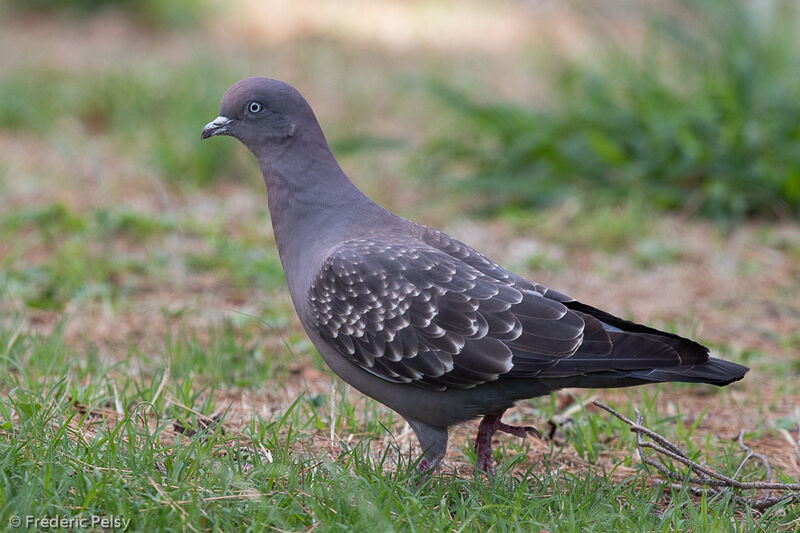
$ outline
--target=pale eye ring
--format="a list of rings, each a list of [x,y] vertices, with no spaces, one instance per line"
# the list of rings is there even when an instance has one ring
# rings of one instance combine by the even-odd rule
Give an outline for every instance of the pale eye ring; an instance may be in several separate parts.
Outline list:
[[[251,113],[255,114],[256,113],[260,113],[264,108],[263,104],[259,102],[255,101],[252,101],[247,104],[247,110]]]

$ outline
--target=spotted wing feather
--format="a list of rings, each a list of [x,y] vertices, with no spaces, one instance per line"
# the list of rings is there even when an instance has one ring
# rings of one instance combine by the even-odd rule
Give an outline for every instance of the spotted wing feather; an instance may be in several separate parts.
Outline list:
[[[502,270],[489,274],[470,264],[417,240],[385,242],[358,238],[336,247],[324,263],[308,292],[318,332],[344,356],[366,370],[389,381],[418,384],[435,388],[470,387],[493,380],[513,370],[516,360],[538,362],[537,371],[575,353],[583,337],[584,321],[561,303],[544,298],[537,292],[515,287],[509,272]],[[528,351],[516,353],[523,346]]]
[[[509,272],[470,247],[446,235],[421,226],[419,238],[386,241],[370,239],[349,240],[335,248],[325,260],[310,289],[309,296],[317,331],[347,359],[383,379],[441,389],[449,387],[468,388],[503,377],[514,378],[549,378],[608,372],[637,372],[702,364],[709,360],[707,348],[681,337],[629,322],[571,299],[567,296]]]
[[[531,351],[567,349],[567,339],[549,339],[547,331],[537,333],[536,325],[524,320],[529,306],[515,306],[510,310],[522,320],[522,334],[508,343],[514,354],[514,366],[507,376],[530,377],[534,374],[542,378],[569,376],[597,372],[666,369],[676,372],[694,365],[702,365],[709,361],[709,352],[707,348],[689,339],[622,319],[576,300],[564,294],[509,272],[469,246],[445,234],[423,226],[418,226],[423,241],[491,276],[506,281],[519,290],[533,292],[566,306],[569,310],[562,320],[580,319],[585,326],[581,339],[574,339],[577,345],[570,355],[553,360],[547,360],[531,353]]]

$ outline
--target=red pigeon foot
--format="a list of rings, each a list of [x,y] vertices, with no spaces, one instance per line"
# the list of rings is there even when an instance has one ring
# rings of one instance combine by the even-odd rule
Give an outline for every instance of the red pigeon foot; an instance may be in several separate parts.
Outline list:
[[[535,428],[531,426],[513,426],[505,424],[501,420],[503,414],[505,409],[485,416],[481,421],[475,441],[474,448],[477,456],[476,469],[484,471],[493,476],[495,473],[495,468],[492,453],[492,438],[495,432],[500,431],[522,438],[531,435],[541,439],[541,433]]]

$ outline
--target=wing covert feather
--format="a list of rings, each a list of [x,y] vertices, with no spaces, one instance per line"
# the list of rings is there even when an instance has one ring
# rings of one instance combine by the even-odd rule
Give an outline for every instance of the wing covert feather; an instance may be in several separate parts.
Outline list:
[[[308,294],[316,331],[344,357],[364,369],[388,381],[413,384],[434,389],[468,388],[504,377],[513,378],[556,377],[614,370],[624,371],[674,367],[682,364],[679,337],[632,324],[580,303],[567,296],[513,274],[466,245],[426,227],[419,238],[391,239],[353,239],[333,248],[314,279]],[[702,355],[691,360],[696,364]]]

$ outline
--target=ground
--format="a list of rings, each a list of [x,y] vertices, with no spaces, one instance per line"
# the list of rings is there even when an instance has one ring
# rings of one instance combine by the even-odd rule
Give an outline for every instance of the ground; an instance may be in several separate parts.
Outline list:
[[[420,82],[434,72],[483,92],[522,101],[544,98],[530,54],[547,27],[551,45],[581,51],[580,27],[557,8],[505,3],[497,11],[478,1],[459,13],[462,29],[438,38],[440,11],[418,4],[390,3],[390,16],[354,1],[335,23],[314,12],[289,9],[282,25],[259,2],[240,2],[234,10],[200,28],[171,32],[144,28],[113,12],[88,21],[17,14],[0,22],[0,88],[6,100],[0,132],[0,350],[2,357],[0,436],[7,451],[1,500],[5,516],[57,512],[114,514],[114,497],[118,513],[140,511],[134,528],[196,529],[270,526],[283,530],[329,528],[335,515],[340,527],[368,528],[367,516],[388,528],[414,527],[411,499],[425,509],[407,465],[419,452],[413,433],[400,417],[349,389],[326,368],[303,333],[286,293],[256,163],[231,138],[199,142],[201,126],[216,116],[218,98],[230,83],[249,74],[272,75],[297,85],[312,104],[348,175],[370,196],[403,216],[447,231],[523,275],[610,312],[701,340],[717,355],[752,367],[745,380],[723,389],[684,384],[608,391],[570,390],[516,406],[505,419],[553,430],[553,441],[497,436],[495,444],[501,482],[473,476],[471,444],[477,421],[453,429],[441,475],[432,480],[436,521],[452,520],[454,530],[520,529],[515,513],[543,530],[625,529],[639,484],[650,491],[643,528],[701,527],[705,514],[717,528],[797,527],[797,508],[780,507],[763,515],[743,506],[655,488],[655,476],[641,472],[628,428],[590,404],[597,398],[631,415],[635,406],[645,412],[647,424],[729,474],[744,456],[734,441],[741,430],[748,445],[768,457],[780,480],[800,479],[798,450],[800,319],[800,228],[794,221],[749,221],[730,229],[678,214],[651,213],[646,207],[597,208],[577,200],[543,211],[480,216],[469,197],[452,195],[412,176],[408,156],[448,119]],[[167,101],[162,116],[125,115],[114,102],[142,97]],[[533,498],[555,498],[566,485],[576,498],[542,504],[544,511],[505,511]],[[164,128],[182,140],[160,152],[146,141]],[[495,38],[472,38],[487,16],[502,29]],[[334,493],[339,485],[358,497],[379,490],[375,500],[354,502]],[[189,104],[163,95],[172,91],[198,96]],[[14,83],[59,85],[13,92]],[[41,467],[53,464],[57,482],[46,481]],[[592,527],[592,514],[620,515]],[[394,32],[371,31],[388,16]],[[97,487],[89,490],[74,479],[78,471]],[[187,165],[206,151],[213,160]],[[753,468],[747,480],[763,479],[763,471]],[[28,497],[42,498],[43,506],[21,503]],[[551,423],[568,418],[571,422],[556,431]],[[363,139],[389,140],[375,148]],[[580,485],[600,497],[581,496]],[[174,112],[188,117],[170,125]],[[613,510],[602,511],[604,494]],[[176,457],[188,463],[175,471]]]

